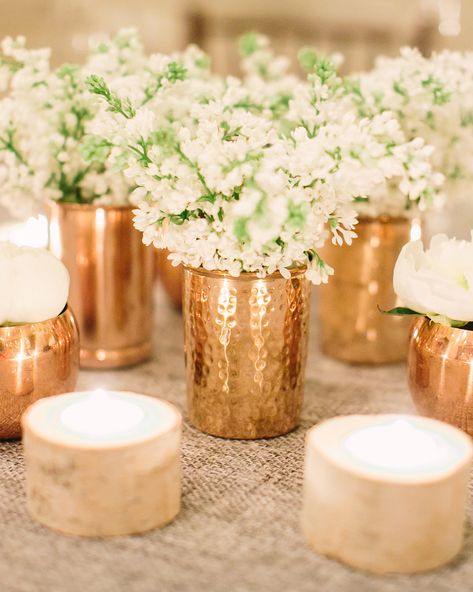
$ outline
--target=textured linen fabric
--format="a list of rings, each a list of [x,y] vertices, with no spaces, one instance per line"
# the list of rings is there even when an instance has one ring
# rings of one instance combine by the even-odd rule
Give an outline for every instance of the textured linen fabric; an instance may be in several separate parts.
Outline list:
[[[401,365],[379,368],[351,367],[323,357],[317,349],[317,318],[313,313],[305,398],[301,428],[284,437],[258,441],[230,441],[206,436],[185,424],[183,440],[183,508],[173,524],[145,535],[96,540],[74,538],[54,533],[31,520],[25,507],[24,468],[21,444],[17,442],[0,442],[0,592],[384,592],[407,591],[424,592],[471,591],[473,587],[473,537],[468,523],[465,547],[458,559],[446,567],[423,575],[412,576],[376,577],[354,571],[334,561],[315,555],[306,545],[299,528],[304,440],[305,430],[325,417],[353,413],[400,412],[415,413],[406,386],[405,367]],[[81,371],[78,389],[105,387],[139,392],[168,399],[184,411],[185,393],[181,319],[159,293],[155,318],[155,348],[153,360],[135,368],[116,371]]]

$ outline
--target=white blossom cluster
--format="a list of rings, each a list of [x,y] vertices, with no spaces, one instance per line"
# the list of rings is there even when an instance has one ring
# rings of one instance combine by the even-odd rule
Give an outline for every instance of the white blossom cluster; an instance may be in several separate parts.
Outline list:
[[[370,158],[377,159],[380,181],[370,192],[357,201],[356,208],[359,215],[371,217],[388,216],[409,216],[429,207],[437,200],[444,180],[443,175],[435,168],[432,158],[434,150],[421,133],[406,133],[398,116],[397,110],[367,108],[365,99],[359,90],[360,84],[358,79],[347,78],[343,79],[338,76],[331,60],[317,55],[314,51],[308,48],[300,52],[300,62],[307,71],[317,73],[313,84],[310,88],[299,86],[291,103],[290,119],[299,120],[308,131],[317,127],[320,114],[311,108],[311,104],[330,93],[342,101],[344,96],[348,103],[345,108],[366,125],[369,120],[372,131],[383,148],[382,152],[377,153],[366,144],[358,156],[363,159],[369,154]],[[317,81],[324,80],[324,86]],[[326,117],[334,117],[328,113]]]
[[[106,37],[91,39],[88,57],[83,65],[64,65],[56,69],[50,68],[50,50],[31,50],[26,48],[24,38],[6,39],[1,46],[0,59],[0,201],[14,214],[22,217],[32,212],[38,202],[51,199],[67,202],[127,205],[133,186],[108,156],[111,147],[106,143],[97,143],[88,130],[100,126],[101,100],[89,91],[87,80],[91,74],[108,85],[116,97],[116,107],[127,113],[132,112],[131,100],[140,105],[154,99],[159,88],[185,76],[199,76],[208,71],[208,62],[201,52],[192,47],[182,54],[174,56],[147,55],[135,29],[123,29],[114,38]],[[190,98],[186,96],[181,99],[187,107]],[[119,96],[127,96],[130,100],[121,100]],[[179,118],[180,114],[177,109],[174,117]]]
[[[463,197],[465,193],[470,191],[473,178],[473,53],[445,51],[433,54],[430,58],[423,57],[417,49],[403,48],[398,58],[379,57],[372,71],[347,79],[346,88],[361,116],[371,116],[388,110],[394,113],[407,139],[414,140],[421,136],[433,149],[431,160],[435,169],[445,176],[444,191],[448,198]],[[422,190],[428,183],[419,176],[418,189]]]
[[[267,105],[274,93],[268,91],[261,101],[248,101],[255,83],[252,66],[247,59],[245,68],[250,79],[182,79],[161,88],[147,104],[138,105],[135,97],[130,99],[131,110],[127,113],[116,107],[117,98],[108,86],[94,78],[90,80],[91,90],[106,99],[95,130],[96,142],[110,145],[110,160],[123,167],[125,176],[137,186],[132,198],[139,204],[135,220],[136,227],[144,233],[144,243],[170,250],[172,262],[213,270],[224,270],[237,277],[242,272],[255,272],[262,276],[278,271],[286,277],[293,266],[307,266],[307,277],[314,283],[326,282],[333,270],[316,253],[330,235],[335,243],[352,242],[357,205],[383,189],[388,182],[408,181],[404,166],[409,158],[420,159],[421,142],[401,149],[404,139],[396,120],[388,114],[361,119],[341,88],[332,62],[318,61],[308,81],[295,84],[285,112],[291,125],[284,130],[273,109],[254,105]],[[258,50],[248,56],[260,64]],[[274,78],[281,78],[279,69]]]

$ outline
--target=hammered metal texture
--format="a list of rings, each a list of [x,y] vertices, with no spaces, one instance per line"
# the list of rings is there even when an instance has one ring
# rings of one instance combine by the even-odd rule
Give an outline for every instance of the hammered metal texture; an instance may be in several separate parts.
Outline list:
[[[379,309],[388,310],[400,304],[393,290],[393,272],[395,263],[401,249],[410,239],[411,221],[404,218],[388,218],[384,219],[361,219],[356,228],[358,236],[351,245],[335,246],[330,244],[323,248],[323,257],[336,271],[328,283],[319,289],[319,317],[322,348],[325,354],[345,362],[363,364],[378,364],[399,362],[406,359],[407,353],[409,320],[384,314]]]
[[[219,272],[209,272],[185,268],[184,309],[188,408],[190,420],[196,428],[213,435],[228,438],[252,439],[276,436],[289,432],[297,426],[303,397],[303,389],[307,349],[310,308],[310,285],[304,276],[304,270],[294,270],[287,281],[277,273],[260,280],[254,274],[243,274],[238,278]]]
[[[147,358],[151,351],[151,327],[154,249],[143,245],[141,233],[133,228],[133,213],[131,207],[118,207],[77,204],[49,203],[49,241],[52,252],[62,260],[68,268],[71,278],[70,302],[78,320],[81,338],[81,365],[85,367],[100,367],[105,368],[125,366],[139,362]]]
[[[66,309],[61,315],[47,321],[25,325],[0,328],[0,439],[20,437],[20,417],[28,406],[41,398],[74,390],[78,374],[79,362],[79,336],[76,322],[70,310]]]
[[[410,392],[419,413],[453,424],[473,436],[473,332],[466,330],[449,327],[431,322],[426,317],[414,320],[411,331],[408,360],[408,372]]]

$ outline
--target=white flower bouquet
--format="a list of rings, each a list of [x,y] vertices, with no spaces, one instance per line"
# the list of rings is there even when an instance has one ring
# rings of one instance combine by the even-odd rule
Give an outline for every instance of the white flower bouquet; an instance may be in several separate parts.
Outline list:
[[[432,162],[435,169],[445,177],[445,192],[451,200],[470,191],[473,174],[473,53],[444,51],[426,58],[416,49],[404,48],[397,58],[379,57],[372,71],[346,79],[345,85],[347,93],[351,97],[361,116],[371,117],[389,110],[395,115],[407,139],[414,140],[420,136],[427,144],[433,147]],[[425,190],[424,179],[418,178],[419,191]]]
[[[299,55],[299,60],[304,69],[310,72],[316,69],[327,68],[326,76],[330,75],[330,88],[340,98],[345,95],[360,119],[369,119],[376,125],[384,127],[383,131],[379,128],[380,133],[384,134],[387,158],[380,159],[379,164],[383,172],[391,180],[386,184],[380,184],[362,199],[358,200],[357,209],[360,215],[375,218],[383,216],[401,217],[409,217],[432,206],[437,199],[444,180],[443,176],[438,170],[438,162],[433,159],[434,147],[429,143],[432,137],[423,135],[414,125],[411,130],[405,128],[405,119],[398,105],[387,100],[382,106],[377,101],[377,93],[370,94],[366,88],[368,76],[372,76],[375,86],[378,76],[374,73],[358,78],[336,76],[326,59],[320,57],[310,48],[304,48]],[[302,117],[306,99],[303,99],[299,112]],[[293,109],[297,109],[297,97],[293,104]]]
[[[25,47],[25,38],[7,39],[2,43],[0,58],[0,90],[6,93],[0,104],[0,202],[18,216],[30,213],[37,203],[49,198],[63,202],[127,205],[132,186],[108,158],[109,146],[95,142],[88,133],[100,111],[100,100],[88,90],[87,77],[93,73],[108,84],[113,91],[132,97],[137,104],[144,104],[154,98],[159,88],[187,76],[200,75],[208,70],[204,54],[191,48],[182,54],[174,56],[146,55],[139,37],[134,29],[121,30],[114,38],[105,37],[91,41],[89,55],[83,65],[63,65],[55,70],[50,67],[50,50],[30,50]],[[131,108],[126,100],[114,106],[127,114]]]
[[[262,276],[278,271],[286,277],[291,266],[307,267],[307,277],[314,283],[326,282],[333,270],[322,260],[317,251],[329,235],[336,243],[352,242],[357,207],[391,182],[406,185],[409,194],[411,179],[408,163],[424,160],[422,140],[406,145],[398,124],[388,112],[361,120],[345,94],[332,61],[316,58],[309,80],[296,86],[286,107],[290,127],[283,126],[274,109],[257,107],[258,102],[250,99],[255,78],[250,75],[250,82],[233,79],[180,80],[159,89],[157,97],[144,104],[132,96],[120,97],[101,79],[89,77],[90,90],[104,98],[102,113],[97,118],[95,143],[109,146],[111,166],[121,166],[127,179],[137,187],[131,196],[139,205],[135,220],[136,227],[144,233],[144,243],[169,250],[174,263],[214,270],[224,270],[235,276],[243,272],[256,272]],[[175,96],[179,97],[180,117],[171,108]],[[127,113],[120,107],[123,100],[129,107]],[[421,199],[422,191],[413,196],[413,201]]]
[[[432,238],[429,249],[424,249],[421,241],[411,242],[404,246],[398,258],[394,271],[394,290],[404,306],[388,311],[393,314],[419,315],[426,316],[434,322],[454,327],[467,327],[473,320],[473,241],[463,241],[451,239],[444,235],[437,235]]]

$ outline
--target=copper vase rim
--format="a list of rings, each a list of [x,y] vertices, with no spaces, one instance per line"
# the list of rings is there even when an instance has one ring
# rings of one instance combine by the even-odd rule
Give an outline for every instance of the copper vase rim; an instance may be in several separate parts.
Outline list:
[[[9,326],[0,326],[0,337],[4,332],[7,333],[7,331],[10,337],[12,333],[17,332],[21,334],[27,329],[31,327],[35,328],[36,327],[41,325],[45,327],[54,324],[57,320],[62,318],[68,313],[73,316],[70,308],[68,304],[66,305],[60,314],[54,317],[41,321],[29,323],[16,324]]]
[[[207,270],[201,267],[197,268],[187,265],[183,265],[184,269],[188,271],[191,271],[196,274],[211,277],[220,277],[231,280],[237,280],[241,279],[246,280],[261,280],[263,281],[273,279],[285,279],[279,271],[273,272],[272,274],[268,274],[263,277],[259,277],[257,272],[242,272],[237,276],[232,276],[229,272],[221,270]],[[299,267],[294,267],[287,270],[291,273],[291,277],[301,275],[306,273],[308,267],[303,266]]]
[[[460,327],[454,327],[435,322],[430,319],[427,316],[423,315],[417,318],[414,324],[423,324],[428,323],[429,327],[436,327],[438,331],[442,333],[446,336],[450,335],[461,334],[470,341],[473,342],[473,330],[467,329]]]
[[[52,207],[56,206],[64,209],[77,210],[86,210],[95,211],[99,209],[110,211],[130,211],[138,208],[137,206],[130,204],[119,205],[105,204],[101,204],[92,202],[88,203],[66,202],[48,199],[46,203],[47,207]]]

